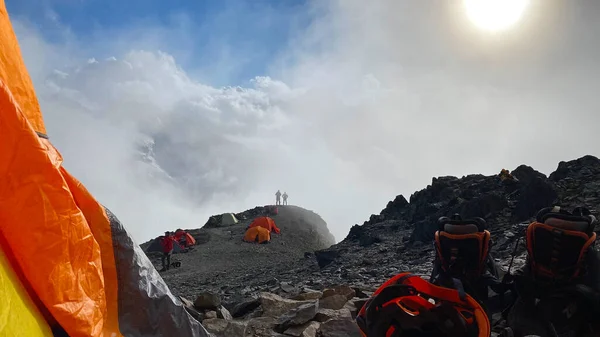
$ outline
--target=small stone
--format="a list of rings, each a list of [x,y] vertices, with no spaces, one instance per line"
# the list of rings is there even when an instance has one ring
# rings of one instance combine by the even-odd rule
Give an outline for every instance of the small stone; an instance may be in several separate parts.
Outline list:
[[[218,308],[216,314],[217,312],[217,317],[220,318],[227,320],[232,320],[233,318],[229,311],[225,308],[222,306]]]

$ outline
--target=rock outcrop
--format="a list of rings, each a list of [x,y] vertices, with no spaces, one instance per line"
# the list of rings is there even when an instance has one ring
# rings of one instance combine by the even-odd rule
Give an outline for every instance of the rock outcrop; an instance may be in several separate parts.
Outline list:
[[[476,174],[463,177],[433,177],[431,185],[413,194],[408,201],[400,194],[377,215],[373,215],[362,225],[354,225],[345,239],[332,247],[315,252],[321,278],[336,282],[344,282],[356,286],[377,285],[397,272],[406,271],[428,275],[431,271],[434,250],[432,240],[438,217],[458,213],[465,217],[482,217],[487,221],[492,237],[492,254],[501,267],[507,269],[517,239],[523,238],[526,226],[532,220],[539,209],[556,204],[571,208],[577,205],[584,205],[594,212],[600,209],[600,160],[592,156],[586,156],[576,160],[559,163],[557,170],[548,177],[528,166],[522,165],[513,170],[511,179],[501,179],[499,175],[487,176]],[[522,263],[525,252],[524,240],[520,239],[514,266],[518,267]]]
[[[217,337],[270,337],[277,336],[314,337],[361,336],[359,330],[354,321],[358,312],[367,299],[370,293],[360,290],[356,290],[347,286],[339,286],[321,291],[305,289],[292,298],[286,298],[273,293],[261,292],[254,297],[236,305],[230,312],[220,305],[221,301],[216,294],[202,294],[193,302],[183,297],[179,297],[189,313],[201,322],[210,333]],[[239,310],[242,305],[245,309]]]

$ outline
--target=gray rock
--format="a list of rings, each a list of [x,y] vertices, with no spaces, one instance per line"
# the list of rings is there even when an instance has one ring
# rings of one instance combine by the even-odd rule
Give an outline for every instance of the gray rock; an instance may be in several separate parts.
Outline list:
[[[321,337],[362,337],[359,329],[355,322],[351,320],[338,318],[330,320],[321,324],[319,328],[319,332]]]
[[[313,319],[315,316],[319,308],[319,304],[318,300],[313,302],[304,304],[287,312],[279,318],[276,325],[274,330],[278,332],[283,332],[289,328],[290,326],[303,324]]]
[[[320,302],[320,307],[327,309],[331,309],[336,310],[342,309],[347,302],[348,300],[346,296],[344,295],[339,295],[335,294],[337,295],[332,295],[321,299]]]
[[[351,314],[351,317],[354,319],[357,315],[359,309],[357,309],[354,298],[353,299],[349,301],[343,306],[342,310],[344,309],[348,310]],[[356,298],[356,301],[361,301],[361,299]]]
[[[250,298],[252,299],[247,299],[237,304],[232,308],[230,312],[233,317],[236,318],[243,317],[250,313],[259,307],[261,303],[259,299],[257,298]]]
[[[316,337],[320,324],[319,322],[311,321],[299,326],[291,327],[285,331],[285,335],[297,337]]]
[[[262,292],[259,297],[263,312],[263,316],[274,317],[278,317],[295,308],[307,303],[311,303],[311,301],[297,301],[283,298],[275,294]]]
[[[347,300],[351,299],[356,295],[356,291],[352,288],[346,285],[340,285],[338,286],[326,289],[323,292],[322,298],[326,298],[335,295],[341,295],[345,296]]]
[[[227,320],[232,320],[233,318],[229,311],[227,309],[222,306],[220,306],[217,310],[217,317],[220,318]]]
[[[254,318],[248,321],[247,323],[244,337],[272,337],[278,335],[273,329],[276,323],[276,319],[271,317],[257,317],[259,318]]]
[[[337,318],[346,319],[352,319],[352,315],[350,310],[344,308],[339,310],[326,309],[320,308],[314,318],[315,321],[320,322],[324,322],[328,321],[332,319],[339,319]]]
[[[307,292],[301,293],[293,298],[291,299],[303,301],[306,300],[315,300],[321,298],[323,295],[323,293],[319,291],[310,291],[312,292]]]
[[[247,322],[241,321],[227,321],[228,323],[227,327],[223,333],[223,337],[243,337],[250,336],[246,334],[247,329]]]
[[[220,336],[224,333],[227,328],[229,324],[229,322],[225,320],[216,318],[211,318],[209,319],[205,319],[202,323],[202,324],[206,329],[209,332],[214,334],[218,336]]]

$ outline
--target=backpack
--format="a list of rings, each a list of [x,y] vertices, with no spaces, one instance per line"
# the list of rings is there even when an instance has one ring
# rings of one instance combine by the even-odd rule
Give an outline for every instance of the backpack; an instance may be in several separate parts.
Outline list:
[[[488,268],[491,272],[491,278],[497,277],[494,265],[494,261],[489,258],[490,238],[490,232],[486,230],[486,222],[481,218],[463,219],[456,213],[452,218],[442,216],[438,221],[438,229],[435,233],[434,238],[435,254],[434,269],[430,278],[434,284],[457,288],[464,287],[467,293],[482,301],[487,299],[487,284],[480,280]]]
[[[572,213],[557,206],[541,209],[536,216],[536,220],[527,227],[526,240],[531,274],[534,279],[542,282],[561,283],[569,282],[582,275],[585,271],[584,261],[589,248],[595,243],[596,235],[593,230],[598,220],[586,209],[581,207],[575,208]]]
[[[595,336],[600,332],[597,321],[600,310],[600,293],[584,280],[587,273],[586,256],[590,253],[596,238],[594,230],[597,220],[586,208],[578,207],[570,212],[558,206],[542,208],[526,230],[527,262],[522,271],[515,275],[515,285],[519,296],[508,317],[509,324],[517,337],[536,330],[549,336]]]

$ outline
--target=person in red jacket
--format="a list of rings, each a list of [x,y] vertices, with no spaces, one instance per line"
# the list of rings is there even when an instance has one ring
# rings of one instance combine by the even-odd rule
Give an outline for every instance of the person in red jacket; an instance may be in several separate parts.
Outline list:
[[[161,239],[160,243],[162,247],[163,251],[162,262],[162,271],[167,270],[170,268],[171,262],[171,255],[173,251],[174,245],[174,238],[169,231],[166,231],[164,236]]]

